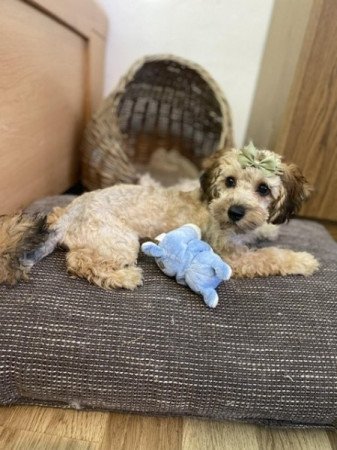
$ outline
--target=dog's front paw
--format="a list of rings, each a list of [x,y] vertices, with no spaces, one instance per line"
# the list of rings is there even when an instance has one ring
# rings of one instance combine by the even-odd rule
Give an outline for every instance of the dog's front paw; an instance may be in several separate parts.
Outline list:
[[[269,223],[265,223],[254,231],[252,233],[255,237],[256,242],[257,241],[263,241],[265,240],[270,241],[274,241],[278,238],[279,234],[279,227],[280,226]]]
[[[122,282],[120,287],[122,287],[125,289],[133,290],[143,285],[143,282],[142,269],[138,267],[134,266],[131,266],[124,269],[122,269],[118,272],[123,272]]]
[[[319,267],[319,263],[314,256],[306,252],[292,252],[291,258],[289,260],[289,274],[300,275],[308,276],[313,274]]]

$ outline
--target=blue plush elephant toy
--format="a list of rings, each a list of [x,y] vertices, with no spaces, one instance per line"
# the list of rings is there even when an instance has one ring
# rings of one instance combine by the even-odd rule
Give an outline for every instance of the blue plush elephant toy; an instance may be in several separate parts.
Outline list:
[[[157,264],[160,268],[167,276],[174,277],[179,284],[186,285],[195,292],[203,296],[205,304],[211,308],[215,308],[218,303],[218,296],[216,289],[221,282],[230,278],[232,272],[230,266],[223,261],[212,249],[209,244],[201,240],[201,231],[195,224],[187,224],[170,232],[161,234],[156,238],[157,244],[153,242],[146,242],[142,244],[141,249],[146,255],[154,257]]]

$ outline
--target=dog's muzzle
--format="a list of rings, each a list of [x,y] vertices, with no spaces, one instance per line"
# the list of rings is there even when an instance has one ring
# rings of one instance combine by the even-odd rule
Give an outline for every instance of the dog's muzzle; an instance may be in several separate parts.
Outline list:
[[[232,205],[228,210],[228,215],[232,222],[237,222],[243,218],[246,212],[245,208],[243,206],[239,205]]]

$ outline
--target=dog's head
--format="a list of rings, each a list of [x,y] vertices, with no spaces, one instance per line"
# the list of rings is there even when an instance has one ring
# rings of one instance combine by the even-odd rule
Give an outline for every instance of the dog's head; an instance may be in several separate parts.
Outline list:
[[[267,222],[278,224],[285,222],[299,210],[303,201],[308,197],[311,189],[298,168],[293,164],[288,165],[282,162],[280,156],[267,150],[258,150],[251,144],[241,150],[234,149],[228,150],[220,150],[206,162],[205,170],[200,180],[203,200],[207,202],[211,213],[223,230],[229,228],[238,233],[243,233],[254,229]]]

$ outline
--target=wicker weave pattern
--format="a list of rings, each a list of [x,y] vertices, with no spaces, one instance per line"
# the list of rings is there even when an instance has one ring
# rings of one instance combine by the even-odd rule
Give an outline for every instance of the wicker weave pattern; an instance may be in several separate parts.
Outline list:
[[[134,411],[155,414],[184,414],[210,417],[214,419],[239,419],[273,424],[302,425],[332,425],[337,417],[337,379],[336,372],[337,350],[337,246],[321,226],[303,221],[293,221],[283,228],[279,244],[301,250],[310,249],[322,262],[322,269],[312,277],[275,277],[247,280],[232,280],[221,286],[219,306],[214,310],[207,310],[199,296],[164,276],[151,260],[143,256],[140,261],[145,273],[145,285],[135,292],[121,291],[107,292],[78,279],[71,279],[65,272],[64,253],[59,251],[36,266],[30,282],[13,288],[0,287],[0,404],[29,403],[76,407]]]
[[[174,148],[200,166],[201,160],[219,148],[233,145],[231,116],[228,104],[219,87],[206,71],[198,65],[170,55],[161,55],[144,58],[134,64],[129,71],[121,80],[118,86],[104,102],[86,129],[82,149],[83,154],[82,181],[87,189],[103,188],[119,182],[135,183],[138,179],[135,164],[148,162],[151,155],[159,146],[169,150]]]

